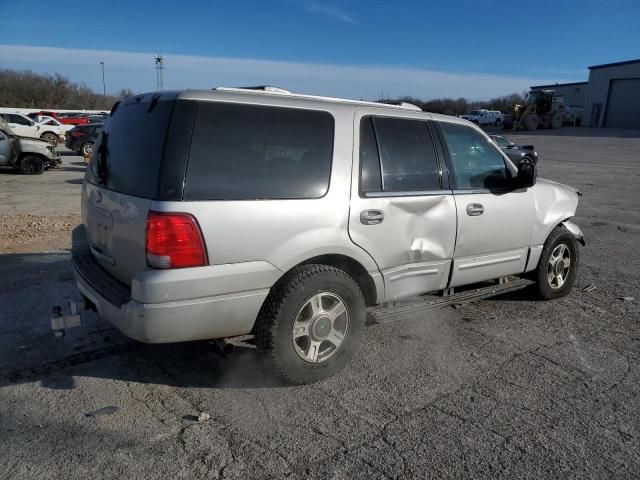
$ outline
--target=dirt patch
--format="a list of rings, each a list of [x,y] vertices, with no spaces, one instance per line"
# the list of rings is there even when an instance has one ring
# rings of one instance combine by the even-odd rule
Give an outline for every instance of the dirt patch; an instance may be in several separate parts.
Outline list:
[[[82,221],[80,215],[52,216],[45,216],[28,214],[10,215],[0,215],[0,254],[13,253],[34,253],[47,252],[70,248],[70,231]]]

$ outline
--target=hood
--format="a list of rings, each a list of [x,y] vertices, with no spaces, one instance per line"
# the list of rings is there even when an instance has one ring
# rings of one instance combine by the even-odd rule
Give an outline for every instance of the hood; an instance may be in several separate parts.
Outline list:
[[[552,186],[561,187],[567,190],[571,191],[575,193],[579,196],[582,196],[582,192],[578,189],[572,186],[560,183],[546,178],[540,177],[538,177],[537,181],[539,182],[543,182],[547,184]]]
[[[15,137],[19,139],[21,143],[28,142],[26,143],[33,144],[47,144],[49,143],[45,140],[33,137],[28,137],[24,136],[14,135]]]

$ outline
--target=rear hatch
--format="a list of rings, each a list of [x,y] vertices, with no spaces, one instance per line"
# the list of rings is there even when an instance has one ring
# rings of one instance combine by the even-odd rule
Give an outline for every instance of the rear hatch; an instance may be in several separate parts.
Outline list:
[[[139,272],[147,269],[145,254],[145,235],[147,214],[152,200],[157,199],[165,147],[175,102],[175,93],[138,95],[117,104],[97,141],[93,156],[86,173],[82,191],[82,217],[89,238],[92,254],[105,270],[125,284],[130,284],[132,277]]]

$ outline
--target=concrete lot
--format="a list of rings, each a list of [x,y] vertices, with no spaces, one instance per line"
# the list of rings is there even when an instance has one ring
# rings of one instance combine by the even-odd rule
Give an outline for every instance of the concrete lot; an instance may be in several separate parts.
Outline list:
[[[327,381],[304,387],[283,387],[265,373],[251,350],[224,356],[210,343],[148,346],[132,342],[95,318],[63,339],[53,339],[47,318],[52,305],[77,296],[69,269],[67,222],[78,221],[81,168],[78,157],[65,156],[63,168],[34,178],[0,173],[0,327],[0,478],[355,478],[431,478],[436,477],[501,478],[640,478],[640,262],[637,252],[640,241],[640,132],[564,129],[558,132],[506,136],[517,142],[537,145],[542,175],[579,187],[584,193],[576,218],[587,236],[577,283],[572,295],[555,302],[534,302],[523,291],[422,316],[399,317],[396,324],[370,324],[358,354],[345,371]],[[37,222],[54,225],[31,238],[13,238],[1,231],[20,232]],[[118,406],[117,413],[90,418],[84,413],[106,406]],[[193,416],[204,411],[212,415],[209,421],[197,422]]]

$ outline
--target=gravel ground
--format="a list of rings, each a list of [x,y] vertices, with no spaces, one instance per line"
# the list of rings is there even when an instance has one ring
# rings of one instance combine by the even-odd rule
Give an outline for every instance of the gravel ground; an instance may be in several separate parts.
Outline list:
[[[640,262],[635,252],[640,242],[640,215],[637,205],[640,182],[640,132],[564,129],[560,132],[512,136],[515,141],[537,145],[542,174],[584,190],[576,220],[587,236],[576,287],[570,296],[554,302],[533,302],[525,291],[427,314],[399,317],[396,324],[370,324],[362,346],[351,364],[337,376],[315,385],[296,387],[282,386],[265,372],[250,349],[225,356],[211,343],[146,346],[130,341],[94,317],[62,339],[52,338],[47,316],[52,305],[77,296],[69,270],[67,219],[77,215],[80,169],[73,166],[80,158],[65,157],[64,169],[33,178],[0,173],[1,241],[12,241],[35,222],[39,238],[49,238],[51,248],[28,246],[15,253],[3,248],[0,261],[0,478],[306,478],[417,478],[450,477],[491,478],[640,478]],[[108,406],[118,407],[116,412],[87,418],[84,414]],[[50,231],[42,217],[53,217],[54,232]],[[209,414],[209,420],[196,420],[201,411]]]

